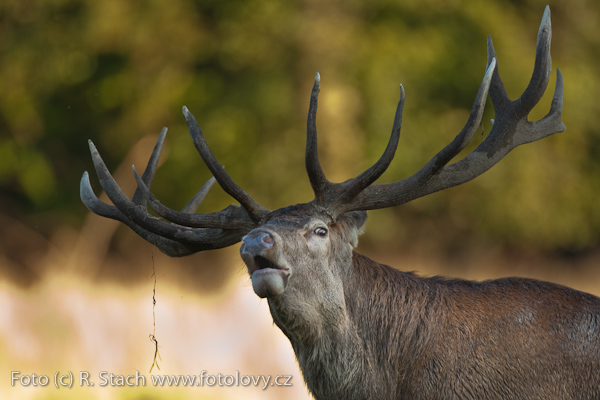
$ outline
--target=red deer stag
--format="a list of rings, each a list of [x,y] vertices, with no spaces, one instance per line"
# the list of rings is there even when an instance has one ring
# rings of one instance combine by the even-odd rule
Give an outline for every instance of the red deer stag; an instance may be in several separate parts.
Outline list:
[[[291,342],[307,386],[317,399],[600,399],[600,298],[555,284],[530,279],[508,278],[481,282],[439,278],[423,278],[382,265],[353,251],[368,210],[395,206],[468,181],[487,171],[515,147],[566,130],[561,120],[564,81],[559,70],[550,112],[536,123],[526,117],[543,96],[551,71],[550,43],[551,33],[550,9],[546,8],[538,34],[535,65],[531,80],[519,100],[509,100],[498,73],[492,40],[488,38],[487,69],[465,128],[413,176],[390,184],[373,184],[390,164],[398,144],[404,98],[402,88],[390,140],[382,156],[372,167],[354,178],[338,184],[328,181],[319,164],[315,123],[320,80],[318,73],[310,97],[305,165],[315,196],[313,201],[271,211],[259,205],[231,179],[210,151],[193,115],[184,106],[183,110],[193,142],[214,177],[179,213],[159,203],[149,190],[167,129],[162,131],[142,178],[133,171],[139,185],[132,200],[125,196],[109,172],[91,141],[92,159],[101,184],[115,206],[98,201],[85,172],[81,182],[81,198],[92,212],[121,221],[169,256],[182,256],[209,249],[221,248],[242,241],[241,252],[257,296],[267,298],[273,320]],[[467,145],[479,127],[488,92],[494,105],[495,119],[487,138],[472,152],[458,162],[446,165]],[[214,213],[198,214],[194,212],[214,180],[239,203]],[[147,203],[161,218],[148,214]]]

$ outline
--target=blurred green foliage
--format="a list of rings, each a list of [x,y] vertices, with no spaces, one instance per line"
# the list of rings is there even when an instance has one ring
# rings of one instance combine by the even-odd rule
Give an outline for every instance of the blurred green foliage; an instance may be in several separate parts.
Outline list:
[[[322,86],[318,121],[323,164],[330,178],[339,181],[355,175],[377,159],[386,145],[401,82],[407,91],[402,138],[396,159],[381,181],[393,181],[412,174],[462,129],[485,69],[487,34],[492,34],[503,79],[510,97],[519,97],[531,74],[535,52],[535,38],[546,2],[494,0],[383,0],[365,1],[179,0],[167,1],[101,0],[4,0],[0,6],[0,185],[2,210],[48,230],[64,223],[78,225],[87,211],[77,196],[81,172],[93,169],[85,141],[93,139],[111,170],[115,170],[136,142],[168,125],[168,161],[161,167],[153,186],[159,200],[180,208],[209,176],[187,135],[180,107],[186,104],[197,118],[214,153],[238,183],[264,206],[274,208],[312,199],[303,164],[305,120],[314,72],[321,72]],[[600,92],[600,37],[598,30],[600,3],[595,0],[551,1],[554,66],[562,69],[566,83],[564,115],[567,132],[519,149],[484,176],[472,182],[394,209],[372,212],[367,243],[411,243],[419,238],[446,240],[450,247],[458,240],[476,238],[544,249],[580,250],[600,245],[600,129],[595,118],[600,114],[600,102],[593,98]],[[231,201],[215,190],[202,210],[218,210]],[[532,118],[540,119],[548,111],[555,75],[547,94]],[[489,104],[482,130],[489,131],[493,110]]]

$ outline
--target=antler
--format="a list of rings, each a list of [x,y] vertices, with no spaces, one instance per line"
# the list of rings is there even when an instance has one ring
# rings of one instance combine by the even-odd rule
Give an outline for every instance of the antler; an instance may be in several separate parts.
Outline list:
[[[163,127],[142,178],[133,170],[138,186],[132,200],[126,196],[111,175],[93,143],[88,141],[94,165],[101,185],[114,205],[107,204],[99,200],[92,189],[87,171],[83,175],[80,186],[80,197],[89,210],[99,215],[123,222],[143,238],[156,246],[164,253],[171,256],[183,256],[204,250],[226,247],[236,243],[248,232],[253,229],[261,218],[270,211],[257,203],[232,180],[210,151],[193,116],[185,106],[183,110],[193,142],[204,161],[214,175],[187,204],[180,213],[161,204],[150,191],[150,186],[154,177],[167,130]],[[219,212],[200,214],[194,213],[216,180],[228,194],[240,202],[241,206],[231,205]],[[164,220],[148,214],[147,202]]]
[[[487,70],[478,92],[469,118],[464,128],[454,140],[439,152],[413,176],[390,184],[372,184],[391,163],[398,143],[404,97],[404,91],[401,85],[401,96],[397,109],[390,140],[381,158],[369,169],[358,176],[341,183],[332,183],[327,180],[318,162],[316,120],[317,101],[321,77],[317,74],[311,96],[308,119],[306,158],[306,167],[315,195],[313,202],[327,209],[333,217],[349,211],[377,209],[400,205],[435,192],[470,181],[492,167],[517,146],[538,140],[567,129],[561,120],[563,97],[563,80],[561,72],[557,68],[557,81],[550,112],[543,118],[535,123],[527,120],[528,115],[544,94],[551,74],[551,58],[550,53],[551,31],[550,9],[547,5],[538,33],[535,65],[532,77],[521,97],[513,101],[508,98],[496,67],[496,59],[492,41],[488,36]],[[447,165],[469,143],[480,123],[489,90],[496,116],[492,128],[486,139],[471,153],[456,163]]]
[[[306,168],[316,198],[310,203],[326,210],[333,219],[344,212],[375,209],[399,205],[437,191],[467,182],[487,171],[518,145],[538,140],[566,129],[561,120],[563,97],[563,81],[561,72],[557,69],[557,81],[550,112],[537,122],[528,121],[527,116],[543,95],[547,86],[551,70],[550,44],[551,38],[550,8],[546,7],[538,34],[535,67],[529,84],[519,99],[512,101],[508,98],[496,67],[496,58],[491,38],[488,37],[487,69],[466,125],[453,141],[436,154],[427,164],[411,177],[390,184],[374,184],[392,162],[399,140],[405,94],[402,87],[389,142],[381,158],[370,168],[356,177],[341,183],[333,183],[327,180],[318,160],[316,118],[320,78],[317,72],[311,95],[307,126]],[[95,168],[102,186],[114,205],[107,204],[99,200],[93,192],[87,171],[83,175],[80,187],[80,198],[92,212],[123,222],[143,238],[170,256],[181,256],[204,250],[226,247],[237,242],[264,219],[270,211],[259,205],[230,178],[211,152],[194,117],[184,106],[183,111],[194,145],[210,170],[214,175],[181,211],[175,211],[161,204],[150,191],[167,130],[162,130],[142,177],[133,169],[138,186],[132,200],[125,195],[113,178],[92,142],[88,142]],[[488,93],[491,97],[496,116],[492,129],[485,140],[472,152],[454,164],[446,165],[466,147],[479,127]],[[219,212],[195,214],[197,208],[215,181],[241,205],[229,205]],[[147,211],[147,203],[161,218],[154,217]]]

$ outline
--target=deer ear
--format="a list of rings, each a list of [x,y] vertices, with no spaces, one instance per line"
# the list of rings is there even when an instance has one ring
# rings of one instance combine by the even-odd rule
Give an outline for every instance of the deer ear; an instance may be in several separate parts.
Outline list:
[[[358,238],[363,232],[363,227],[365,222],[367,218],[367,211],[354,211],[352,212],[347,212],[342,214],[337,218],[336,225],[340,225],[342,227],[341,231],[346,235],[347,235],[345,239],[355,248],[358,244]]]

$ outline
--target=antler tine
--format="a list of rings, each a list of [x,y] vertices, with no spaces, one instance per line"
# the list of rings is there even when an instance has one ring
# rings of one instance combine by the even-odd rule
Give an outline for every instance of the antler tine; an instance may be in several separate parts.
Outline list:
[[[405,97],[404,87],[400,85],[401,95],[397,107],[389,141],[380,159],[371,167],[356,177],[341,183],[331,183],[326,177],[319,163],[317,147],[317,139],[316,118],[318,94],[320,89],[320,75],[317,73],[311,95],[307,127],[307,141],[305,161],[308,174],[315,196],[315,203],[326,208],[336,208],[338,203],[343,203],[352,199],[359,193],[375,181],[386,171],[394,157],[399,141],[402,119],[402,114]]]
[[[314,83],[311,93],[307,123],[307,137],[305,157],[305,165],[311,186],[314,192],[316,201],[323,202],[328,188],[332,185],[327,179],[320,164],[318,154],[318,144],[317,137],[316,118],[318,103],[318,97],[320,90],[320,75],[317,71]]]
[[[499,74],[499,67],[497,62],[494,70],[489,90],[489,95],[492,101],[492,103],[495,109],[500,109],[504,107],[511,102],[511,101],[507,94]],[[491,63],[492,59],[496,59],[496,55],[491,36],[488,34],[487,41],[487,61],[488,65]]]
[[[196,212],[198,208],[210,190],[216,182],[214,176],[209,179],[184,207],[182,210],[183,213],[188,213],[192,214]],[[145,182],[142,180],[143,184]]]
[[[160,134],[154,147],[148,163],[143,174],[142,178],[148,189],[151,185],[157,169],[158,164],[168,129],[164,126]],[[133,195],[132,201],[136,204],[145,206],[144,196],[138,188]]]
[[[399,141],[401,130],[403,108],[405,97],[404,87],[400,85],[401,94],[396,111],[391,135],[383,154],[377,162],[367,170],[356,177],[341,184],[343,195],[342,201],[351,199],[379,178],[387,169],[393,160]]]
[[[260,205],[245,192],[242,188],[237,185],[218,162],[212,153],[206,142],[193,114],[184,105],[183,111],[189,130],[190,135],[198,152],[213,175],[223,190],[239,202],[248,212],[254,220],[258,221],[270,211]]]
[[[536,50],[536,54],[534,70],[530,81],[527,87],[519,99],[520,101],[514,111],[518,112],[520,117],[526,117],[529,113],[541,99],[547,87],[551,73],[551,58],[550,49],[552,33],[551,24],[551,14],[549,6],[546,6],[540,27],[538,32]]]

